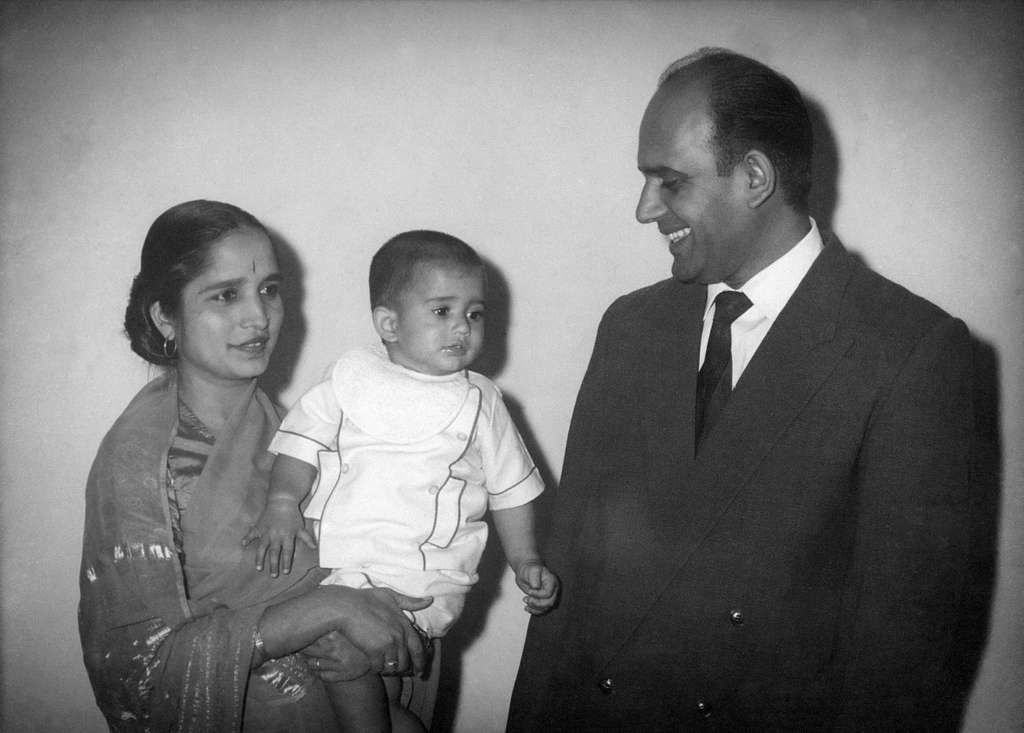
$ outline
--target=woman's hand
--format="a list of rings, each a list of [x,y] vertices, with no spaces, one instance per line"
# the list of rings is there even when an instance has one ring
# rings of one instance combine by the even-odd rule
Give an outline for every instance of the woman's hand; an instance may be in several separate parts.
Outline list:
[[[403,612],[424,609],[432,603],[432,598],[414,598],[386,589],[354,589],[343,586],[321,585],[304,594],[269,607],[263,612],[257,629],[266,657],[274,658],[298,651],[306,651],[318,660],[331,659],[331,670],[341,675],[359,676],[367,671],[395,674],[422,673],[425,667],[425,651],[419,635]],[[340,632],[346,645],[350,645],[356,653],[331,636],[333,632]],[[263,661],[254,656],[254,663]]]
[[[326,682],[346,681],[361,677],[373,670],[366,655],[340,633],[335,631],[323,636],[303,650],[313,672]]]
[[[365,656],[369,670],[386,674],[423,673],[425,667],[426,651],[419,635],[403,612],[421,610],[432,604],[432,598],[416,598],[403,595],[389,589],[370,589],[354,590],[337,586],[320,586],[321,591],[344,596],[339,601],[348,607],[342,618],[340,633]]]

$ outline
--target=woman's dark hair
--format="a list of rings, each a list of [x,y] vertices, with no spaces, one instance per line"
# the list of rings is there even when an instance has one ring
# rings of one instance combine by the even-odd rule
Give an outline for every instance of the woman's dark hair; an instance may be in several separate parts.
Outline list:
[[[162,213],[151,225],[142,248],[140,269],[132,284],[124,321],[124,327],[133,351],[147,361],[160,366],[169,366],[178,362],[176,349],[165,349],[165,339],[151,319],[150,309],[156,302],[170,318],[179,314],[181,294],[185,286],[201,273],[207,264],[210,246],[232,231],[246,227],[267,234],[265,227],[251,214],[231,204],[206,200],[196,200],[179,204]]]
[[[369,280],[371,308],[380,306],[395,307],[397,300],[409,286],[416,274],[416,267],[422,264],[433,264],[456,267],[467,270],[478,269],[483,272],[485,268],[481,259],[474,249],[460,239],[446,233],[429,230],[415,230],[399,234],[389,240],[377,251],[371,262]]]

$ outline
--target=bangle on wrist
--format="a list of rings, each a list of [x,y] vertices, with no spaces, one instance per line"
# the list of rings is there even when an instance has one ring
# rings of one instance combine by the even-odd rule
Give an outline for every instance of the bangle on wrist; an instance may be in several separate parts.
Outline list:
[[[266,658],[265,644],[262,636],[260,632],[258,624],[253,631],[252,637],[254,652],[258,653],[264,658]]]

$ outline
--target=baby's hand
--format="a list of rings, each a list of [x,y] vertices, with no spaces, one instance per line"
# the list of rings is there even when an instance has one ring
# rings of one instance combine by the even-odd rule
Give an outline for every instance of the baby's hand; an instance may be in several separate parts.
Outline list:
[[[296,539],[302,540],[311,550],[316,548],[315,540],[312,535],[306,528],[297,503],[291,496],[269,497],[261,515],[257,522],[242,539],[242,545],[246,546],[258,540],[256,548],[256,569],[262,571],[265,558],[269,557],[269,569],[272,577],[277,577],[281,569],[286,575],[291,571]]]
[[[524,561],[516,570],[516,582],[520,589],[526,593],[524,600],[526,611],[534,615],[544,614],[553,608],[557,602],[560,584],[558,577],[547,568],[540,560]]]

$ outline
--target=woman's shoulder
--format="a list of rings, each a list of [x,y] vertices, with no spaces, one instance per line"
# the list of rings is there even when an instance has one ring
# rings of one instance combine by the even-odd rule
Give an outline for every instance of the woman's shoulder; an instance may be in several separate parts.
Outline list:
[[[96,459],[97,465],[123,446],[138,445],[156,434],[167,437],[174,424],[176,416],[176,385],[173,374],[169,372],[160,375],[144,385],[128,404],[106,433],[101,443]]]
[[[134,428],[139,421],[145,421],[151,419],[156,412],[166,405],[168,401],[176,396],[176,382],[173,372],[169,371],[159,375],[147,383],[140,389],[115,421],[111,428],[111,432]]]

